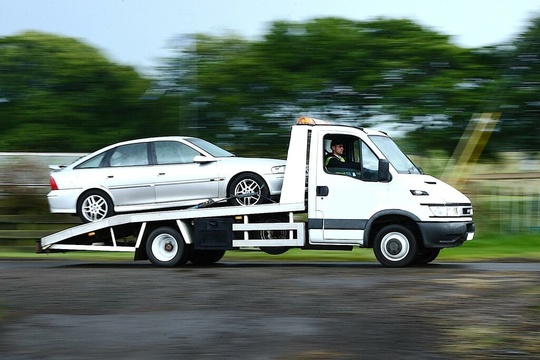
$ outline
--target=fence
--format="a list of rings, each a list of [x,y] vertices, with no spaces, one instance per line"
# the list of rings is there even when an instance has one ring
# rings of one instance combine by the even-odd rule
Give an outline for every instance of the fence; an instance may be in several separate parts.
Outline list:
[[[493,174],[478,176],[470,180],[466,186],[466,191],[473,202],[475,213],[475,220],[488,230],[492,232],[496,231],[502,234],[511,233],[540,233],[540,173],[534,172],[514,174]]]

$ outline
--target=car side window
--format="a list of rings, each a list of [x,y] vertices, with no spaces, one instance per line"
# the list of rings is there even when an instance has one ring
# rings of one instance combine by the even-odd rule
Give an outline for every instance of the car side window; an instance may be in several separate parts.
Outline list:
[[[98,168],[100,167],[102,163],[106,153],[104,151],[103,153],[99,154],[84,162],[80,164],[75,168],[79,169],[87,169]]]
[[[112,150],[112,154],[110,156],[109,163],[111,167],[134,166],[148,165],[149,163],[148,158],[147,143],[137,143],[135,144],[131,144],[119,146]]]
[[[200,155],[199,152],[184,144],[176,141],[160,141],[155,143],[155,153],[157,164],[163,165],[168,164],[179,164],[192,163],[195,156]]]

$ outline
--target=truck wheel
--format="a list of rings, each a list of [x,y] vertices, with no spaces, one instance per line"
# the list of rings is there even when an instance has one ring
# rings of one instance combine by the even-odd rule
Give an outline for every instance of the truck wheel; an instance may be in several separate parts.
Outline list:
[[[168,227],[161,227],[152,231],[148,237],[146,244],[146,249],[149,260],[156,266],[163,267],[170,267],[186,264],[189,254],[189,248],[185,243],[180,233],[175,229]]]
[[[420,265],[424,265],[429,263],[436,259],[440,252],[440,249],[424,249],[424,250],[418,253],[417,257],[414,262],[415,264]]]
[[[200,265],[204,266],[206,265],[210,265],[217,262],[222,259],[225,253],[225,250],[193,250],[190,255],[189,261],[195,265]]]
[[[243,174],[235,178],[229,186],[229,196],[231,205],[239,205],[243,206],[260,204],[266,202],[270,194],[267,186],[264,180],[259,175],[251,173]]]
[[[289,235],[288,230],[260,230],[260,238],[264,240],[287,239]],[[280,255],[286,252],[291,248],[288,247],[260,247],[260,250],[270,255]],[[273,218],[267,220],[266,223],[278,223],[287,222],[288,217],[284,217],[283,219]]]
[[[415,235],[408,229],[401,225],[388,225],[381,229],[376,235],[373,246],[375,256],[381,264],[390,267],[403,267],[413,263],[417,256],[417,245]]]
[[[114,214],[112,201],[108,195],[102,191],[98,190],[92,190],[83,194],[79,199],[77,203],[77,214],[84,223],[92,222],[101,220]]]

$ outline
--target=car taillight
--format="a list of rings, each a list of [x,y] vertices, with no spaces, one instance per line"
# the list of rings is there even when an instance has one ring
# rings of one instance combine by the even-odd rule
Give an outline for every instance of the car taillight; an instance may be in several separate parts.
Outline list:
[[[56,182],[54,178],[51,175],[50,180],[50,184],[51,190],[58,190],[58,187]]]

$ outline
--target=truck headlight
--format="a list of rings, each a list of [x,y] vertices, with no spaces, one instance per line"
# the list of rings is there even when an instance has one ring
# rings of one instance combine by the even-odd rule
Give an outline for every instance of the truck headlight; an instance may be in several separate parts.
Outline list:
[[[272,173],[275,174],[284,174],[285,170],[285,165],[281,165],[279,166],[275,166],[271,168]]]
[[[459,207],[457,206],[429,206],[430,209],[434,217],[458,217],[460,216],[459,211]]]

